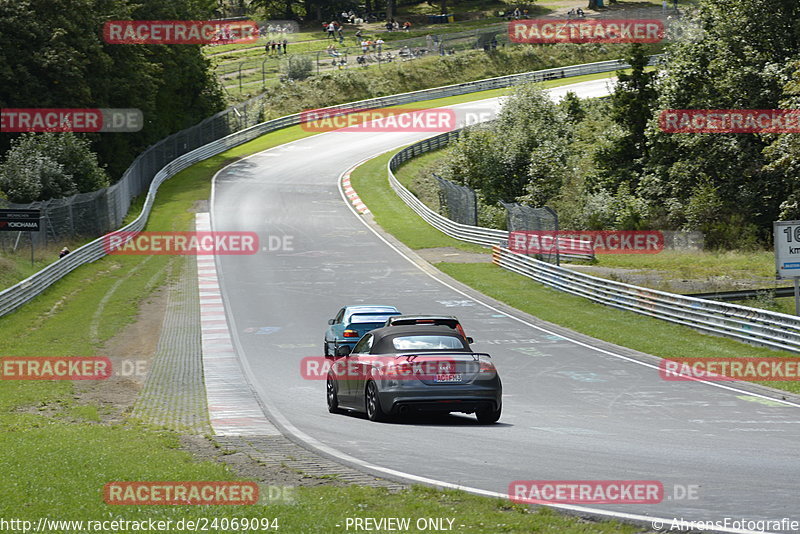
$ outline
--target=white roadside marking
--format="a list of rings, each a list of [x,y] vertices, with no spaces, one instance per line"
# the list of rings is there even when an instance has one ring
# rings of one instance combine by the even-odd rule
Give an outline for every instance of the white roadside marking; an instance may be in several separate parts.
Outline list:
[[[200,313],[203,372],[210,422],[215,435],[226,436],[247,436],[280,435],[279,431],[266,417],[245,377],[232,343],[217,275],[214,255],[197,255],[198,283],[200,294]],[[211,231],[210,213],[197,213],[196,218],[196,231],[201,232]]]

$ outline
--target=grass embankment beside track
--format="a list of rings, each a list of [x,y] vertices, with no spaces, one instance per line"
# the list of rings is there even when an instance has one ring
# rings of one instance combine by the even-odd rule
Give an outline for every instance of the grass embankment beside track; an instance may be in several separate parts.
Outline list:
[[[699,357],[798,357],[792,353],[751,346],[724,338],[702,334],[692,329],[629,312],[618,310],[549,288],[528,278],[487,263],[443,263],[435,264],[441,271],[489,296],[542,319],[599,339],[664,358]],[[377,223],[412,249],[449,246],[472,250],[472,246],[449,237],[430,226],[405,205],[389,186],[386,174],[387,163],[395,150],[360,165],[351,175],[351,184],[372,213]],[[800,394],[800,385],[796,382],[761,382],[761,384]],[[403,165],[397,178],[407,185],[416,173],[405,173]]]
[[[634,533],[642,530],[612,522],[589,522],[543,509],[536,511],[499,499],[479,497],[456,491],[443,491],[419,487],[393,494],[382,488],[321,486],[296,488],[293,504],[238,506],[108,506],[103,501],[102,485],[111,481],[184,481],[237,480],[236,474],[220,463],[195,461],[189,453],[180,450],[179,434],[127,421],[107,425],[101,422],[102,405],[82,402],[71,382],[2,381],[0,388],[0,456],[5,484],[0,485],[0,518],[36,521],[42,517],[59,520],[170,520],[208,518],[279,518],[279,531],[291,533],[342,532],[346,517],[409,517],[413,523],[419,517],[454,518],[453,531],[468,533],[502,532],[517,533]],[[78,269],[18,311],[0,319],[0,356],[99,356],[103,345],[123,328],[135,321],[141,305],[180,273],[181,263],[169,256],[110,256]],[[234,159],[310,135],[296,126],[273,133],[188,168],[161,186],[146,231],[190,230],[198,202],[208,199],[212,174]],[[50,525],[48,532],[74,532],[76,528],[60,529]],[[214,529],[210,532],[238,532],[238,529]],[[116,529],[117,533],[139,531],[132,529]]]

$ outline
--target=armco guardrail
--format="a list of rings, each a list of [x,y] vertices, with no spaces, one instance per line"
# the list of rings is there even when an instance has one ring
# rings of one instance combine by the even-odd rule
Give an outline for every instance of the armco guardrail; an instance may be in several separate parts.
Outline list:
[[[501,230],[468,225],[455,222],[434,211],[421,201],[398,181],[393,171],[405,161],[423,153],[444,147],[453,139],[458,137],[460,131],[456,130],[435,136],[413,144],[402,150],[390,159],[388,172],[390,185],[406,204],[428,223],[448,235],[457,239],[486,246],[491,246],[508,240],[508,232]]]
[[[421,154],[445,147],[453,140],[459,137],[461,130],[453,130],[415,143],[405,148],[393,156],[388,163],[388,172],[390,185],[406,204],[428,223],[444,233],[456,239],[480,245],[489,246],[508,243],[509,235],[508,231],[468,225],[455,222],[431,209],[420,200],[396,179],[394,171],[403,163]],[[590,260],[594,257],[593,253],[586,254],[561,254],[562,258]]]
[[[708,299],[722,301],[731,301],[753,299],[765,295],[771,296],[776,298],[785,297],[790,297],[794,295],[794,287],[779,287],[777,288],[769,288],[746,290],[720,291],[704,293],[688,294],[683,296],[704,299]]]
[[[687,326],[704,332],[776,349],[800,352],[800,318],[794,316],[731,304],[701,299],[644,288],[596,277],[536,260],[513,252],[506,248],[495,246],[493,250],[493,262],[504,268],[530,278],[550,287],[606,305]]]
[[[333,111],[365,110],[506,87],[524,83],[596,73],[609,72],[630,67],[620,59],[544,70],[493,78],[407,93],[365,100],[326,108]],[[178,172],[202,160],[213,156],[267,133],[301,123],[302,114],[294,114],[255,125],[209,143],[176,158],[161,169],[151,180],[143,210],[135,220],[119,230],[126,231],[141,231],[145,225],[154,201],[157,189],[163,182]],[[105,254],[102,237],[81,247],[26,279],[0,293],[0,316],[9,313],[38,295],[54,283],[81,265],[101,259]],[[650,64],[656,64],[661,56],[651,56]]]

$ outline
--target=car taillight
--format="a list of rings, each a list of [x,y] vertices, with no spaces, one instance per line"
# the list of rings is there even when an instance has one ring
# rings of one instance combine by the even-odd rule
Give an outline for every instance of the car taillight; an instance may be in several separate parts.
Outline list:
[[[491,378],[496,375],[497,371],[493,363],[488,357],[484,356],[480,356],[478,360],[479,364],[479,373],[481,378]]]
[[[462,337],[466,338],[466,335],[460,323],[456,325],[456,329]]]
[[[343,337],[353,338],[354,336],[355,338],[360,337],[360,336],[357,331],[353,330],[344,330],[343,335]]]

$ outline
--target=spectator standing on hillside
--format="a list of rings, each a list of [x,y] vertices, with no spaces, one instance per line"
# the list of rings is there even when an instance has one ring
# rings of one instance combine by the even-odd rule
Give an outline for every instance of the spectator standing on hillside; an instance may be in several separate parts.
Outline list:
[[[328,38],[335,39],[335,35],[336,26],[334,22],[330,22],[327,27]]]
[[[385,42],[379,36],[375,42],[375,44],[377,48],[378,53],[381,53],[382,51],[382,46]]]
[[[288,40],[284,37],[282,44],[283,54],[285,55],[287,54],[287,50]]]
[[[409,31],[411,27],[411,23],[408,21],[406,21],[403,25],[403,27],[404,31],[408,32]]]
[[[513,12],[513,17],[515,20],[520,19],[521,15],[521,13],[519,7],[516,7]]]

